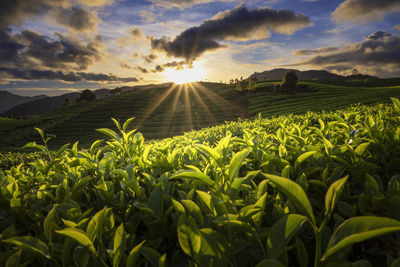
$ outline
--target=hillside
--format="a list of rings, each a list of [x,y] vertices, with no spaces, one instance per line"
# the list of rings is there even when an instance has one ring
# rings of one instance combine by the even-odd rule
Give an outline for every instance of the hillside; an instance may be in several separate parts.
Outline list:
[[[305,71],[295,70],[298,75],[300,80],[330,80],[343,81],[353,78],[350,76],[343,76],[332,73],[325,70],[309,70]],[[256,72],[249,77],[250,78],[256,77],[258,81],[269,80],[282,80],[284,74],[290,69],[279,68],[259,73]],[[356,78],[358,79],[375,78],[371,76],[358,74]]]
[[[48,97],[50,96],[44,96],[38,99],[15,106],[3,112],[2,116],[22,117],[34,115],[40,115],[48,113],[56,109],[59,109],[63,107],[64,102],[66,98],[69,98],[72,104],[76,104],[76,100],[80,94],[79,92],[72,92],[74,93],[69,93],[58,96]],[[110,89],[99,89],[94,91],[93,92],[98,100],[105,97],[110,93]]]
[[[0,91],[0,114],[12,108],[21,104],[39,99],[47,97],[44,95],[40,95],[31,97],[27,96],[21,96],[5,91]]]
[[[6,150],[22,146],[29,140],[37,139],[37,134],[33,131],[33,127],[40,127],[48,133],[58,136],[50,142],[50,147],[55,148],[78,139],[82,145],[86,146],[94,140],[103,136],[94,129],[114,127],[110,117],[116,118],[121,121],[131,117],[135,117],[130,129],[136,128],[143,134],[146,139],[157,139],[181,134],[185,132],[221,124],[227,121],[235,121],[239,118],[256,117],[260,112],[265,118],[285,114],[303,114],[309,111],[334,110],[340,108],[344,108],[356,103],[369,104],[388,102],[390,97],[400,97],[400,85],[383,87],[355,86],[350,82],[342,82],[348,86],[314,82],[301,82],[299,91],[294,95],[274,95],[270,92],[257,89],[271,86],[274,82],[259,82],[256,87],[256,92],[249,94],[243,94],[230,85],[211,83],[202,83],[185,86],[142,88],[137,88],[124,93],[85,103],[81,103],[67,108],[62,108],[50,113],[34,118],[22,120],[14,120],[6,119],[0,120],[0,150]]]
[[[26,142],[26,138],[33,138],[34,134],[32,128],[38,126],[57,136],[54,140],[53,145],[58,146],[71,141],[72,136],[79,137],[79,142],[87,144],[102,135],[94,129],[105,127],[112,127],[111,117],[123,120],[132,117],[136,117],[132,125],[140,130],[146,138],[161,138],[181,134],[186,131],[207,127],[223,123],[230,120],[235,120],[239,117],[248,117],[247,102],[243,103],[243,97],[239,92],[227,85],[222,86],[218,84],[206,83],[194,84],[194,87],[184,86],[145,88],[137,88],[124,93],[85,103],[80,103],[76,105],[58,110],[40,117],[24,120],[11,120],[3,121],[1,135],[0,146],[21,146]]]

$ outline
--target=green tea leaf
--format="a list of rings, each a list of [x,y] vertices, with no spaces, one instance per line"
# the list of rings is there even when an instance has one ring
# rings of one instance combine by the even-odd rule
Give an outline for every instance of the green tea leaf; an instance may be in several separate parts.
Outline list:
[[[53,207],[53,208],[46,217],[44,221],[43,228],[44,226],[44,233],[47,240],[51,242],[51,233],[53,226],[53,225],[57,219],[57,212],[56,207]]]
[[[195,219],[198,225],[203,225],[203,216],[200,209],[196,203],[190,200],[181,200],[182,204],[184,205],[185,209],[188,213],[190,215]],[[211,202],[211,199],[210,200]]]
[[[126,243],[126,235],[123,223],[121,223],[116,230],[114,238],[113,250],[114,254],[113,259],[113,267],[118,267],[122,257],[122,255],[124,255]]]
[[[229,165],[228,174],[228,180],[231,181],[232,181],[233,178],[237,176],[240,168],[243,162],[247,157],[251,151],[253,149],[249,148],[247,148],[235,154],[232,158]]]
[[[138,266],[137,261],[140,254],[141,247],[142,247],[145,242],[145,240],[139,244],[134,247],[129,254],[127,258],[127,262],[126,266],[129,267],[134,267]]]
[[[400,102],[398,98],[391,97],[390,99],[392,100],[394,107],[395,110],[399,113],[400,113]]]
[[[258,263],[255,267],[284,267],[286,266],[281,263],[277,261],[273,260],[262,260],[262,261]]]
[[[14,267],[19,266],[19,265],[21,258],[21,254],[22,250],[20,248],[18,251],[14,253],[10,256],[7,259],[6,264],[5,262],[5,267]]]
[[[153,266],[158,266],[159,260],[161,258],[161,254],[159,252],[152,248],[148,247],[142,247],[140,251],[140,252],[147,260]]]
[[[83,246],[84,247],[90,252],[93,254],[96,254],[96,251],[92,242],[86,234],[85,232],[80,229],[74,228],[65,228],[67,229],[57,230],[56,231],[57,233],[63,235],[67,236],[73,239]]]
[[[278,190],[285,194],[287,198],[291,200],[299,209],[304,215],[308,217],[308,218],[315,227],[316,224],[312,207],[308,198],[301,186],[289,179],[281,177],[274,175],[261,173],[276,186]]]
[[[296,160],[294,166],[295,169],[297,169],[300,164],[308,158],[317,152],[318,151],[309,151],[307,152],[306,152],[300,155]]]
[[[90,255],[86,249],[82,246],[78,246],[74,249],[73,254],[73,260],[75,264],[75,266],[80,267],[86,267],[88,264],[90,259]]]
[[[348,178],[348,176],[345,177],[340,179],[336,181],[329,187],[327,192],[325,196],[325,216],[329,216],[333,210],[337,201],[339,198],[346,182]]]
[[[175,174],[170,177],[170,179],[185,179],[183,178],[191,179],[202,182],[210,186],[211,186],[215,185],[215,181],[211,180],[211,178],[203,173],[193,170],[182,170],[175,173]]]
[[[163,199],[163,192],[161,186],[162,185],[156,185],[150,195],[149,202],[149,207],[152,211],[153,210],[155,216],[159,218],[161,218],[161,217],[163,213],[164,200]]]
[[[42,241],[37,238],[30,236],[16,236],[18,237],[13,237],[2,241],[8,243],[9,243],[17,246],[23,249],[26,249],[40,254],[47,258],[50,258],[49,251],[47,245]]]
[[[307,267],[308,265],[308,259],[309,257],[306,249],[305,246],[302,241],[298,238],[297,237],[295,243],[297,254],[297,259],[300,266],[301,267]]]
[[[126,130],[129,125],[135,118],[136,117],[132,117],[128,119],[124,122],[124,123],[122,127],[122,130],[125,131],[126,131]]]
[[[360,216],[358,217],[354,217],[347,220],[338,227],[331,237],[324,255],[323,254],[322,260],[326,260],[325,259],[341,249],[350,245],[372,238],[382,235],[392,233],[400,230],[400,222],[396,220],[388,218],[383,217],[365,216]]]
[[[183,251],[188,255],[193,257],[199,253],[201,246],[201,237],[200,232],[197,227],[194,219],[190,216],[187,217],[182,215],[179,219],[177,228],[178,238],[179,243]]]
[[[283,217],[274,224],[271,229],[267,239],[267,247],[268,255],[273,259],[278,259],[285,250],[287,245],[290,240],[307,220],[308,219],[304,216],[296,214],[288,214]]]

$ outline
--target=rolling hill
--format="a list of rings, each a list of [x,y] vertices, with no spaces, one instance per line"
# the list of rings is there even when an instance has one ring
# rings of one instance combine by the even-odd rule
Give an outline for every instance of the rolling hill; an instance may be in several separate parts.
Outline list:
[[[347,86],[315,82],[300,82],[301,89],[294,95],[281,94],[276,96],[270,92],[257,89],[271,86],[274,82],[258,82],[256,87],[256,92],[245,94],[239,91],[232,85],[213,83],[200,83],[184,86],[138,88],[116,95],[56,110],[44,115],[24,120],[0,119],[0,150],[11,150],[20,147],[29,141],[34,140],[39,141],[33,127],[38,127],[44,129],[46,133],[57,136],[49,144],[51,148],[55,148],[78,139],[82,147],[88,147],[95,139],[105,139],[103,135],[94,130],[98,128],[109,128],[116,129],[110,117],[123,121],[131,117],[135,117],[129,129],[137,129],[147,139],[158,139],[181,134],[185,132],[221,124],[227,121],[234,121],[240,118],[244,119],[254,117],[261,113],[263,117],[271,117],[289,113],[302,114],[308,111],[335,110],[349,106],[356,103],[369,104],[389,102],[391,97],[400,97],[400,85],[394,86],[355,86],[350,82],[343,82]]]
[[[44,95],[40,95],[31,97],[27,96],[22,96],[11,93],[7,91],[0,91],[0,114],[12,108],[21,104],[40,99],[47,97]]]
[[[305,71],[295,70],[298,75],[300,80],[328,80],[345,81],[352,78],[350,76],[343,76],[332,73],[325,70],[309,70]],[[260,73],[256,72],[249,77],[250,78],[256,77],[258,81],[269,80],[282,80],[283,75],[290,69],[280,68],[270,70],[261,72]],[[362,75],[357,75],[357,79],[376,78],[368,75]]]

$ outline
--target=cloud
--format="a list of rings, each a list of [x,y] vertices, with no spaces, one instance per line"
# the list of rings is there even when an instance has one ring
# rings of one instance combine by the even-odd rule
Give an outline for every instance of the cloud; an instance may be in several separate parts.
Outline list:
[[[139,12],[140,18],[141,16],[141,21],[145,23],[150,23],[155,21],[156,19],[156,15],[152,12],[143,10]]]
[[[215,0],[148,0],[158,6],[169,9],[172,8],[178,8],[182,9],[191,7],[195,5],[203,4],[208,3],[215,2]],[[219,2],[234,2],[237,0],[219,0]]]
[[[6,75],[6,77],[11,78],[27,80],[40,80],[44,79],[49,80],[60,80],[68,82],[88,81],[103,82],[138,82],[139,80],[134,77],[123,78],[112,74],[93,73],[79,72],[67,72],[47,70],[23,69],[0,67],[0,73],[0,77]]]
[[[157,60],[157,55],[153,54],[149,54],[151,55],[145,56],[144,57],[146,63],[150,63],[154,61],[156,58]]]
[[[136,44],[145,38],[145,36],[141,29],[136,27],[132,27],[127,30],[127,36],[119,37],[117,40],[118,46],[120,47],[124,47],[124,46]]]
[[[234,40],[238,41],[257,40],[268,38],[271,31],[284,34],[292,34],[296,31],[312,24],[309,18],[303,14],[297,14],[288,10],[275,10],[268,8],[263,8],[250,10],[243,6],[240,6],[232,10],[229,10],[219,13],[209,20],[204,21],[200,26],[189,28],[177,36],[171,41],[165,37],[151,40],[152,49],[158,51],[163,51],[169,56],[184,58],[187,62],[191,62],[207,51],[215,50],[226,46],[217,42],[221,40]]]
[[[346,0],[340,4],[332,14],[333,20],[337,23],[351,21],[358,23],[365,23],[377,20],[382,20],[387,13],[391,13],[400,12],[400,0]]]
[[[400,31],[400,24],[396,25],[395,24],[394,28]]]
[[[114,0],[79,0],[78,2],[87,6],[94,7],[99,6],[110,5],[114,3]]]
[[[59,33],[55,33],[55,38],[53,39],[34,31],[26,30],[13,35],[9,29],[4,30],[0,30],[0,59],[0,67],[12,67],[32,69],[57,69],[65,71],[75,70],[76,71],[85,70],[95,62],[102,59],[104,46],[101,36],[98,36],[88,43],[84,43],[72,38],[67,37]]]
[[[379,31],[367,36],[363,41],[345,46],[340,48],[334,49],[332,53],[317,55],[305,61],[299,62],[292,65],[311,65],[320,68],[325,68],[338,71],[349,70],[356,68],[361,72],[368,73],[375,75],[386,77],[400,75],[400,35],[391,35],[388,33]]]
[[[21,25],[26,19],[33,18],[37,16],[45,15],[47,16],[42,16],[47,19],[50,18],[66,28],[76,31],[88,31],[96,28],[99,21],[100,21],[95,10],[90,12],[82,6],[77,6],[76,2],[68,0],[0,0],[0,29],[3,29],[9,26],[16,25]],[[92,7],[96,6],[100,6],[112,3],[114,1],[108,0],[76,0],[81,4]]]
[[[55,9],[50,13],[52,19],[56,21],[61,25],[65,27],[74,31],[80,32],[91,31],[96,29],[98,24],[100,20],[95,12],[90,12],[85,9],[78,7],[74,6],[69,8],[61,8]]]
[[[334,52],[339,50],[339,48],[335,47],[320,47],[322,48],[312,49],[305,49],[292,51],[292,54],[296,56],[307,56],[316,54],[320,54],[325,53]]]
[[[184,68],[184,66],[189,67],[191,67],[192,66],[185,61],[171,61],[173,62],[168,62],[164,64],[161,65],[157,65],[153,70],[149,70],[145,68],[138,66],[135,67],[142,73],[155,73],[162,72],[166,69],[164,68],[175,68],[176,70],[180,70]]]

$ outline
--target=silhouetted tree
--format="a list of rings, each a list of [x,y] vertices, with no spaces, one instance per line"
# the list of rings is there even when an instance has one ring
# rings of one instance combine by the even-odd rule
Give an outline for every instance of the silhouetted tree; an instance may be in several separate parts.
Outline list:
[[[281,90],[288,93],[293,94],[294,94],[297,88],[298,78],[296,71],[292,70],[286,72],[283,78],[281,86]]]
[[[94,93],[90,90],[88,89],[83,90],[80,94],[80,96],[76,101],[77,103],[82,102],[91,101],[96,99],[96,97]]]
[[[68,98],[65,98],[63,105],[64,107],[68,107],[71,106],[71,99],[67,97]]]
[[[278,82],[276,82],[273,86],[273,94],[276,94],[280,93],[281,89],[281,84]]]

